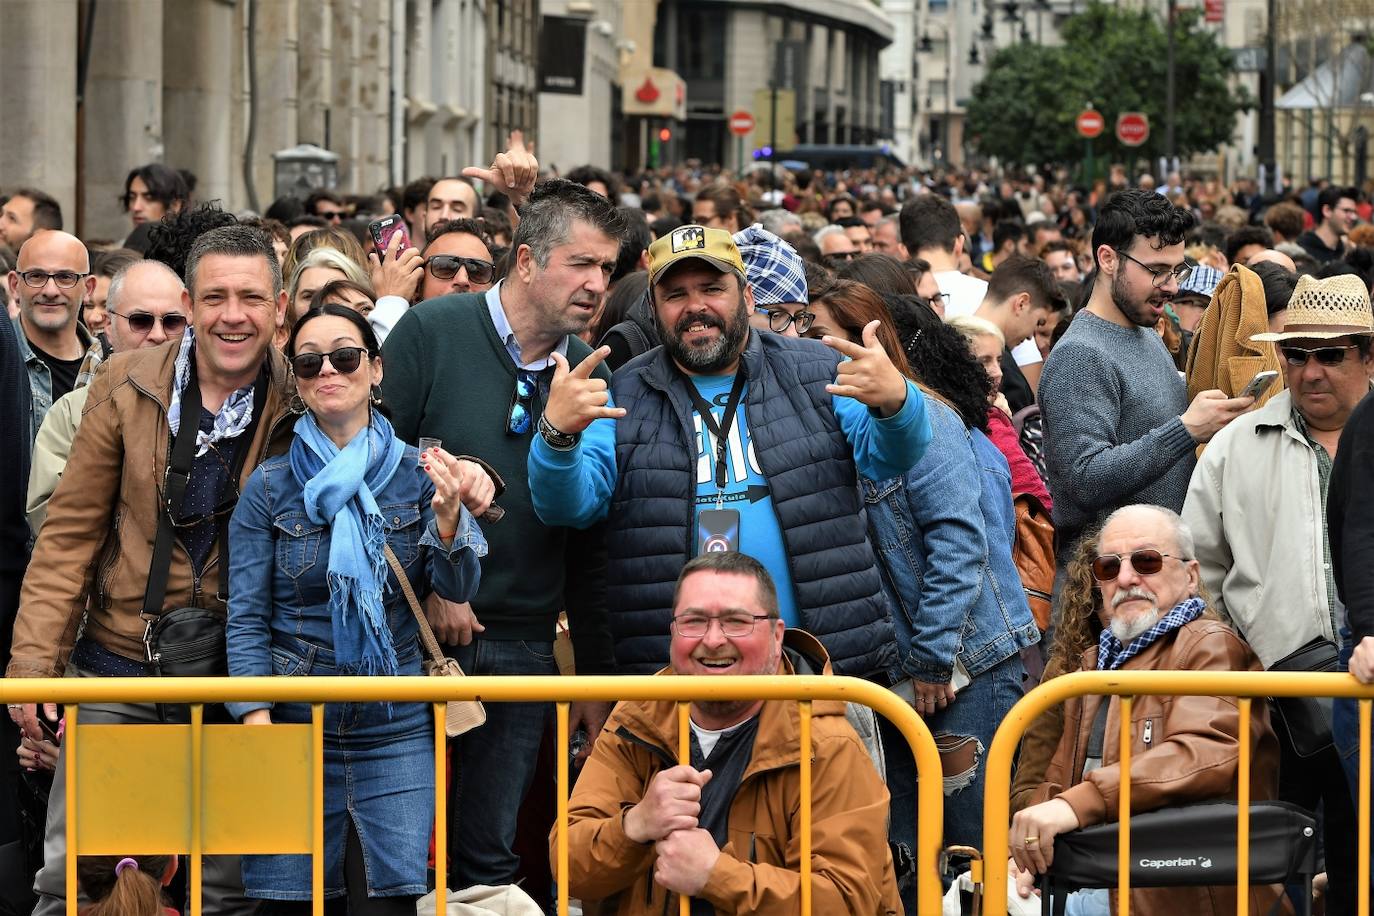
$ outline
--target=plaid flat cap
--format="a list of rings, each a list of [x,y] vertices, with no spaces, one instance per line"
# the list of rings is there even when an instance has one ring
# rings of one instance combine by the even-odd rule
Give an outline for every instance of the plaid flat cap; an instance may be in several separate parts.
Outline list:
[[[752,289],[756,305],[767,306],[783,303],[808,303],[808,292],[802,259],[788,243],[756,223],[736,233],[734,239],[746,268],[747,281]]]
[[[1216,287],[1223,277],[1222,272],[1215,268],[1200,264],[1195,266],[1189,277],[1179,285],[1179,293],[1190,293],[1211,298],[1214,293]]]

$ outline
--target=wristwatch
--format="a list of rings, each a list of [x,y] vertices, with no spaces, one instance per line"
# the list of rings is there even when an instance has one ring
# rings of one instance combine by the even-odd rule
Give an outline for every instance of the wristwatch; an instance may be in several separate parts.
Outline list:
[[[580,433],[574,434],[565,433],[552,426],[541,413],[538,425],[539,432],[547,444],[552,448],[559,451],[570,451],[575,448],[580,440]]]

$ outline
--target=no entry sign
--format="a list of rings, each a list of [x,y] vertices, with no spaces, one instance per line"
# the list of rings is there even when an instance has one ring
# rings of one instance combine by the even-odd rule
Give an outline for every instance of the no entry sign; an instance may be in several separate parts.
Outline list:
[[[750,133],[755,128],[755,119],[749,112],[742,110],[738,110],[731,115],[728,122],[729,130],[734,134],[741,137]]]
[[[1098,137],[1105,130],[1105,120],[1099,111],[1088,109],[1080,113],[1076,120],[1077,130],[1080,136],[1090,139]]]
[[[1116,137],[1124,145],[1134,147],[1144,144],[1149,138],[1150,130],[1147,116],[1140,112],[1126,112],[1119,115],[1116,126]]]

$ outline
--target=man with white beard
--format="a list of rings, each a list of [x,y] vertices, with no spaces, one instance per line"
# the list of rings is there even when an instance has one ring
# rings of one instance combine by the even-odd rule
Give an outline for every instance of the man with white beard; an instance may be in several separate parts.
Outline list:
[[[1079,659],[1080,670],[1260,670],[1256,655],[1199,597],[1200,576],[1191,532],[1176,513],[1158,506],[1138,504],[1118,509],[1109,516],[1098,538],[1092,570],[1101,594],[1102,635]],[[1062,735],[1030,806],[1014,815],[1008,838],[1022,896],[1029,896],[1033,875],[1043,873],[1052,861],[1056,835],[1115,819],[1121,787],[1119,697],[1083,696],[1066,700]],[[1241,716],[1233,696],[1135,696],[1132,709],[1131,798],[1134,813],[1209,800],[1236,798]],[[1132,914],[1227,913],[1236,911],[1235,887],[1132,889]],[[1275,797],[1279,752],[1264,704],[1252,705],[1250,795],[1256,801]],[[1251,912],[1269,912],[1281,890],[1275,886],[1256,886],[1249,895]],[[1084,900],[1090,912],[1106,912],[1106,892],[1088,892],[1100,899]]]

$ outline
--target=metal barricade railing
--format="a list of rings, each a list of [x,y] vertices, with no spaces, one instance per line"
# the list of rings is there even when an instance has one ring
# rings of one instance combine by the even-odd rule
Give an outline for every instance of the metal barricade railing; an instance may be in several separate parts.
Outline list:
[[[436,914],[445,914],[447,861],[444,718],[447,701],[555,702],[557,747],[558,913],[568,913],[569,707],[576,701],[656,700],[678,702],[679,762],[688,763],[690,701],[755,699],[799,702],[801,742],[811,741],[811,703],[820,700],[854,702],[888,718],[909,742],[918,772],[917,869],[919,912],[939,913],[941,892],[938,870],[943,824],[943,784],[939,754],[926,724],[903,700],[876,684],[846,676],[678,677],[637,676],[523,677],[400,677],[12,679],[0,681],[0,695],[6,703],[54,702],[68,706],[64,754],[67,791],[67,913],[77,913],[77,855],[190,854],[189,891],[193,916],[201,914],[202,855],[254,853],[307,853],[312,855],[312,896],[317,916],[324,906],[323,761],[325,702],[420,702],[432,704],[435,724],[435,871],[439,885]],[[311,724],[261,727],[204,723],[203,704],[255,701],[307,703],[313,708]],[[109,703],[192,704],[190,725],[80,724],[80,704]],[[801,913],[811,913],[811,755],[801,753]],[[150,758],[171,762],[151,771]]]
[[[1251,708],[1256,697],[1337,697],[1358,699],[1360,746],[1358,816],[1358,916],[1369,916],[1370,840],[1370,765],[1371,705],[1374,689],[1343,673],[1144,671],[1076,672],[1044,682],[1021,699],[1002,721],[987,756],[984,817],[985,916],[1006,916],[1010,787],[1013,758],[1024,731],[1039,715],[1069,698],[1088,695],[1121,696],[1120,766],[1123,773],[1119,794],[1118,900],[1120,916],[1130,916],[1130,814],[1131,698],[1146,695],[1236,697],[1240,714],[1237,780],[1237,903],[1239,916],[1249,914],[1249,820],[1251,761]]]

